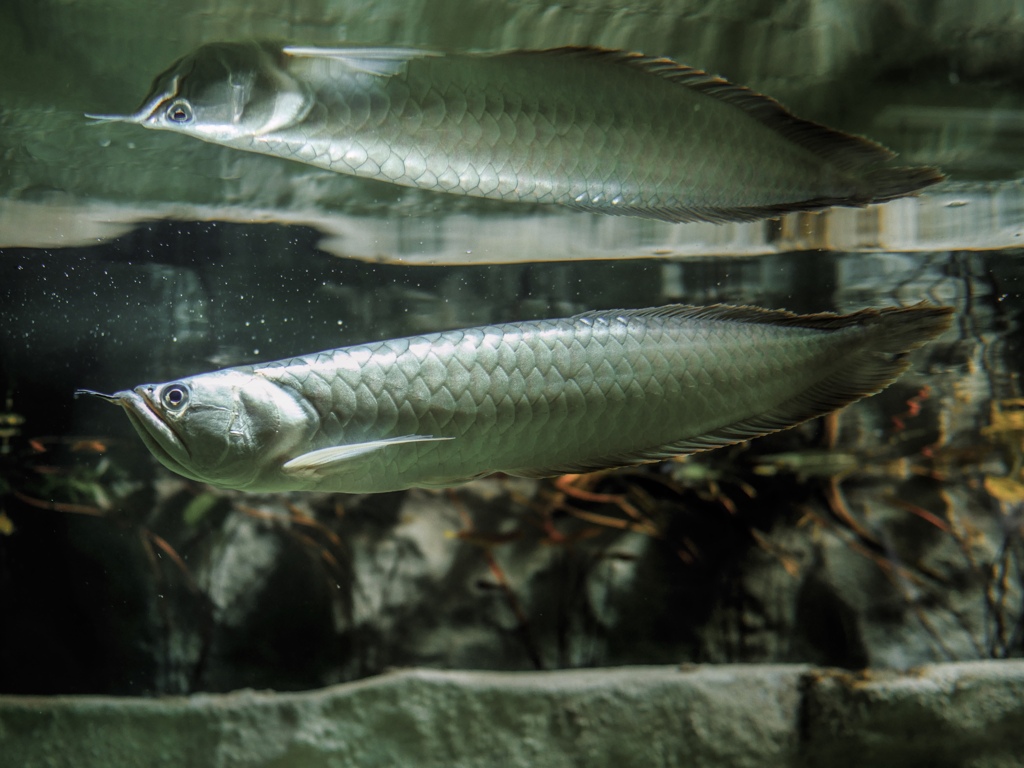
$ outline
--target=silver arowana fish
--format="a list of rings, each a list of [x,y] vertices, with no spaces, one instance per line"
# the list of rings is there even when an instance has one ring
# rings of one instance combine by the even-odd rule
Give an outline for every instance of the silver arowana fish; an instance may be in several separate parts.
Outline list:
[[[591,312],[569,318],[494,325],[352,346],[260,365],[237,367],[100,396],[122,406],[147,446],[166,467],[189,478],[222,487],[252,491],[314,490],[367,493],[458,484],[496,471],[533,478],[640,463],[738,442],[790,427],[883,389],[906,369],[906,353],[950,327],[952,309],[926,306],[863,311],[847,315],[802,315],[745,307],[672,307]]]
[[[178,61],[158,77],[140,109],[133,115],[88,115],[94,119],[124,121],[189,135],[213,143],[294,160],[334,171],[429,190],[511,201],[560,204],[590,211],[681,221],[749,220],[837,205],[860,206],[904,196],[944,178],[934,167],[890,167],[892,153],[879,145],[793,116],[774,100],[670,60],[621,51],[581,47],[491,54],[450,54],[410,48],[304,48],[252,42],[206,44]]]

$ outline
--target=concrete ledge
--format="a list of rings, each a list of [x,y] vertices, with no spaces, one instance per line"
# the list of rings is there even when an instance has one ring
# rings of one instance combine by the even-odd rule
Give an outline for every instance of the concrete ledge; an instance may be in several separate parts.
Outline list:
[[[1024,661],[940,665],[903,674],[853,675],[798,666],[645,667],[537,673],[450,672],[414,670],[306,693],[241,692],[155,700],[102,697],[0,697],[0,765],[27,768],[69,766],[360,766],[603,766],[640,765],[674,766],[931,765],[1012,765],[1024,754]]]
[[[803,748],[821,764],[850,765],[850,755],[856,755],[861,765],[1014,766],[1024,765],[1024,661],[959,663],[926,667],[904,674],[880,673],[855,675],[833,672],[809,674],[805,703],[809,718]]]

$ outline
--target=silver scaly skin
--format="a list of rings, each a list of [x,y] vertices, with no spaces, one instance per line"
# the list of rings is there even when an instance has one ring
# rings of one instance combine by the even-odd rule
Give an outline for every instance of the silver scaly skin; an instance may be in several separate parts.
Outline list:
[[[252,42],[207,44],[179,60],[158,78],[142,107],[134,115],[89,116],[178,132],[221,145],[286,158],[338,172],[424,189],[502,200],[560,204],[591,211],[682,221],[748,220],[836,205],[858,206],[906,195],[943,178],[934,167],[903,168],[887,165],[893,154],[879,145],[795,117],[771,99],[670,60],[599,48],[568,48],[488,54],[449,54],[410,48],[304,48]]]
[[[925,306],[864,311],[848,315],[798,315],[749,307],[672,307],[594,312],[569,318],[487,326],[359,345],[266,364],[232,368],[102,396],[123,406],[148,447],[165,466],[187,477],[223,487],[254,491],[316,490],[366,493],[453,485],[494,472],[536,477],[645,462],[747,440],[826,413],[886,387],[907,367],[906,353],[950,327],[951,309]]]

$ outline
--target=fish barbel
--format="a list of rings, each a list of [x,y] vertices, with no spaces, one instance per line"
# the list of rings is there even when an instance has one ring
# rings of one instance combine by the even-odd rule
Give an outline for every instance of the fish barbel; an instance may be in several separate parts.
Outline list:
[[[496,471],[533,478],[641,463],[738,442],[792,426],[884,389],[908,367],[906,353],[950,327],[952,309],[922,305],[852,313],[801,315],[749,307],[670,307],[591,312],[568,318],[486,326],[352,346],[260,365],[236,367],[101,396],[122,406],[151,452],[169,469],[194,480],[246,491],[312,490],[367,493],[458,484]]]
[[[511,201],[560,204],[590,211],[678,221],[750,220],[837,205],[860,206],[909,194],[944,178],[934,167],[890,167],[893,154],[878,144],[794,117],[774,100],[670,60],[622,51],[580,47],[487,54],[450,54],[411,48],[305,48],[252,42],[206,44],[179,60],[157,78],[141,108],[132,115],[88,115],[96,119],[124,121],[189,135],[213,143],[293,160],[334,171],[429,190]]]

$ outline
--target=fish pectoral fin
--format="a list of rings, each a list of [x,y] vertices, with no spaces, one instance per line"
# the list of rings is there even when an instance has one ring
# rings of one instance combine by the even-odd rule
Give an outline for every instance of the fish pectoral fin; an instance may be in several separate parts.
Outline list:
[[[300,57],[317,57],[328,58],[340,62],[353,71],[384,77],[390,77],[400,74],[410,60],[424,57],[441,56],[441,53],[424,49],[397,47],[350,47],[330,48],[287,46],[282,49],[285,54]]]
[[[408,435],[361,443],[357,443],[331,447],[308,452],[286,462],[282,468],[285,473],[313,475],[332,471],[352,460],[391,446],[416,442],[442,441],[453,439],[449,437],[439,437],[416,435]]]

